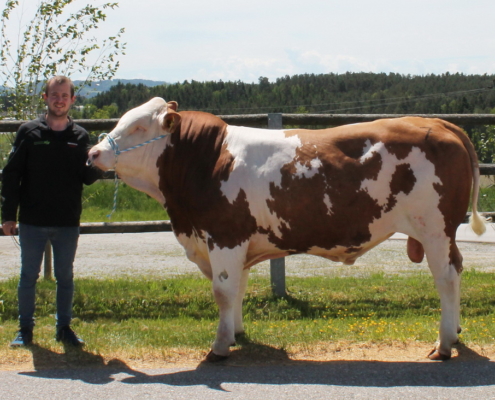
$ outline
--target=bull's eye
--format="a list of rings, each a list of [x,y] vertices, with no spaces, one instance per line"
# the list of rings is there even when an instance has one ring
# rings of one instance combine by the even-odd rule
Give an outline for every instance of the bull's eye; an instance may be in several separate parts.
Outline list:
[[[139,126],[138,127],[137,126],[133,132],[135,134],[141,134],[146,132],[146,129],[142,128],[144,127]]]

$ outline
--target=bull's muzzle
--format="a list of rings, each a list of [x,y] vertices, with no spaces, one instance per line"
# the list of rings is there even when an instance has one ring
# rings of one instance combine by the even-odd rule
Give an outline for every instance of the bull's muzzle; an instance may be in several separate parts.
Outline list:
[[[100,155],[100,151],[96,149],[92,149],[88,154],[88,158],[86,163],[88,166],[92,166],[99,156]]]

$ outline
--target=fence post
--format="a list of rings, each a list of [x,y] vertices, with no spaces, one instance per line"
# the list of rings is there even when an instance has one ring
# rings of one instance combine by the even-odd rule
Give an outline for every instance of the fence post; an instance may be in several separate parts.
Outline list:
[[[44,256],[44,279],[47,280],[52,280],[52,249],[51,242],[52,241],[48,240],[45,247]]]
[[[283,128],[282,119],[282,114],[280,113],[268,113],[268,128],[271,129],[281,129]]]
[[[285,267],[285,259],[283,256],[282,258],[274,259],[270,260],[270,275],[272,291],[275,296],[280,297],[286,297]],[[283,129],[282,118],[282,113],[268,113],[268,129]]]

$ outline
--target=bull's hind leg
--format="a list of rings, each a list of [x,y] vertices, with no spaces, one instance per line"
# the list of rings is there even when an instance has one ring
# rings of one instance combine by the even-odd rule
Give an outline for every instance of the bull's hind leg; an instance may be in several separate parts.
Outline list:
[[[455,243],[455,239],[446,237],[443,239],[437,239],[423,242],[428,263],[431,271],[440,297],[441,309],[441,319],[439,333],[439,338],[435,349],[429,354],[429,358],[433,360],[445,360],[450,359],[452,346],[458,341],[458,333],[460,330],[460,285],[462,266],[462,258]]]

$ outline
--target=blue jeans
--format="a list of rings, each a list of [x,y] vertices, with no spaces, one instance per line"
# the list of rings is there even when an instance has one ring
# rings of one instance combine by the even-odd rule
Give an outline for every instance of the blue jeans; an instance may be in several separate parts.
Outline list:
[[[69,325],[72,318],[72,312],[74,288],[73,277],[73,262],[75,257],[79,235],[79,227],[41,227],[19,223],[19,238],[21,249],[21,271],[18,289],[19,313],[19,321],[20,327],[28,327],[32,328],[35,324],[34,320],[36,283],[39,276],[44,252],[47,241],[50,240],[53,248],[54,273],[56,280],[57,327]]]

